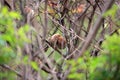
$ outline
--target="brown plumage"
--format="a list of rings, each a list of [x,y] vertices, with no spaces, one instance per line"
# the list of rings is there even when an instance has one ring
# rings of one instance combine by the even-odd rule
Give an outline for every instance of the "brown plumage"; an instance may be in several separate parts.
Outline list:
[[[64,49],[66,46],[66,39],[62,36],[59,34],[55,34],[49,38],[49,41],[51,45],[55,48]]]

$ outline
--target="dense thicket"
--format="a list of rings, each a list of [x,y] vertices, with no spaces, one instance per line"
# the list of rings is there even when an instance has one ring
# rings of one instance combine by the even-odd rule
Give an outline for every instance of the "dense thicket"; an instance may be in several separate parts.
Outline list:
[[[0,80],[120,80],[120,40],[120,0],[0,0]]]

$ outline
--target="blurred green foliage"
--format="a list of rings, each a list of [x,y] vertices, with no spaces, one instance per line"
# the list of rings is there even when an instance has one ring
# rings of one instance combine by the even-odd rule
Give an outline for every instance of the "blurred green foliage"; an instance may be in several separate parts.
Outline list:
[[[111,9],[110,9],[103,14],[104,17],[111,16],[112,19],[114,19],[116,15],[117,9],[118,11],[118,6],[114,4]]]
[[[110,9],[103,14],[103,16],[106,18],[108,18],[106,17],[111,18],[115,25],[119,26],[120,25],[119,14],[118,16],[119,12],[119,6],[115,4],[114,4],[111,9]],[[106,24],[105,23],[105,25],[106,25]]]
[[[103,52],[101,52],[101,54],[97,57],[93,57],[87,56],[87,55],[83,57],[78,59],[77,61],[75,60],[71,60],[68,62],[70,66],[71,63],[72,69],[71,67],[71,71],[68,77],[68,78],[76,80],[80,79],[78,80],[120,80],[120,75],[119,77],[120,73],[120,35],[116,34],[111,35],[113,36],[106,36],[106,40],[104,41],[102,46],[103,50]],[[86,54],[88,54],[87,52]]]
[[[105,42],[104,40],[102,45],[103,51],[101,51],[99,56],[97,57],[91,57],[89,53],[88,54],[88,50],[85,54],[85,55],[77,60],[71,60],[67,62],[67,67],[70,67],[71,66],[70,74],[68,75],[68,79],[73,80],[120,80],[120,52],[120,31],[119,29],[119,34],[113,34],[112,36],[108,36],[108,34],[105,38]],[[103,16],[106,17],[111,16],[111,17],[115,23],[115,24],[120,25],[118,24],[119,20],[117,20],[116,15],[117,9],[118,11],[118,6],[114,5],[113,5],[111,9],[109,9],[106,13],[105,12]]]
[[[4,64],[8,64],[12,63],[13,64],[17,64],[16,62],[18,61],[20,57],[21,51],[20,51],[24,44],[25,43],[29,42],[29,41],[26,36],[26,32],[28,32],[29,28],[26,24],[25,26],[19,28],[18,30],[17,28],[16,19],[17,21],[21,19],[21,18],[20,14],[16,12],[12,12],[8,11],[9,10],[5,7],[3,8],[1,8],[0,11],[0,65]],[[7,70],[3,70],[3,72],[0,66],[0,79],[3,80],[5,78],[9,78],[6,80],[14,80],[14,78],[12,78],[16,76],[15,75],[15,74],[12,74],[13,73]],[[13,75],[14,75],[14,76],[11,76]]]

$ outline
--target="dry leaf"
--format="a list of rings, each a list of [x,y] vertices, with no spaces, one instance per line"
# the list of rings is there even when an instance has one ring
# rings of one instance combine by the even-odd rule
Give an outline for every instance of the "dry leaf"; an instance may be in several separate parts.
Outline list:
[[[84,11],[85,5],[86,4],[82,4],[80,5],[76,8],[72,10],[72,13],[82,13]]]

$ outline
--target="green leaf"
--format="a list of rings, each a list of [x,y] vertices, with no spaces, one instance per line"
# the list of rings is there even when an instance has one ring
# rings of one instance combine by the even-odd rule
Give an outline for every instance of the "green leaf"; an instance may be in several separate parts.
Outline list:
[[[9,13],[10,17],[12,17],[13,19],[17,18],[15,19],[20,19],[21,17],[19,13],[15,12],[11,12]]]
[[[29,42],[31,41],[27,38],[26,33],[29,29],[29,27],[30,26],[26,25],[22,27],[18,30],[18,36],[20,37],[20,41],[21,39],[23,43],[23,40],[25,42]]]
[[[118,6],[117,5],[113,5],[112,8],[107,11],[103,14],[104,17],[111,16],[112,18],[113,19],[114,19],[117,11],[118,10]]]
[[[32,61],[31,64],[32,68],[38,71],[39,69],[38,64],[37,63]]]
[[[3,13],[1,14],[8,14],[8,10],[7,7],[3,7],[1,12]]]
[[[24,56],[23,61],[23,63],[27,64],[28,62],[29,57],[28,56]]]

